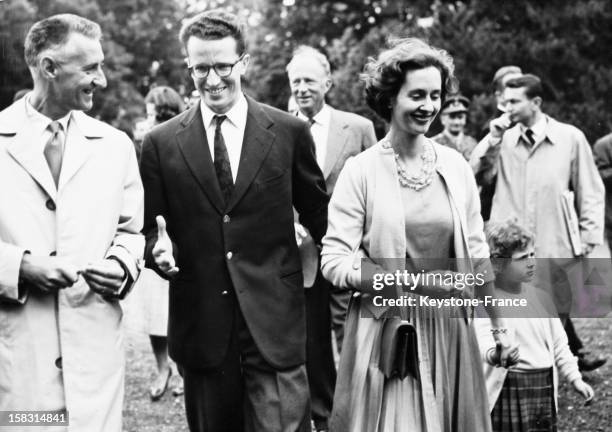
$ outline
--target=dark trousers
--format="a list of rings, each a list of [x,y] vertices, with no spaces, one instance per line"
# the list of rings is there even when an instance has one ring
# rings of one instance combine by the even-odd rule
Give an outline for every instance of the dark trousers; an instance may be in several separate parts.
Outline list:
[[[204,370],[192,370],[181,367],[184,380],[184,392],[187,421],[191,432],[310,432],[310,415],[308,382],[304,364],[280,371],[268,364],[257,348],[240,311],[236,305],[231,340],[225,360],[218,367]]]
[[[571,351],[575,356],[579,354],[579,351],[583,348],[583,344],[576,332],[572,322],[569,316],[565,316],[564,319],[562,316],[562,322],[564,323],[564,327],[568,340],[568,344]]]
[[[344,326],[349,303],[353,293],[352,291],[338,288],[330,284],[330,308],[332,324],[332,328],[336,341],[338,353],[340,353],[344,336]]]
[[[330,295],[331,285],[318,271],[315,281],[312,287],[305,289],[306,307],[307,339],[306,353],[307,359],[306,365],[311,395],[311,416],[317,428],[327,428],[327,421],[331,413],[336,377],[336,372],[333,354],[331,333]]]

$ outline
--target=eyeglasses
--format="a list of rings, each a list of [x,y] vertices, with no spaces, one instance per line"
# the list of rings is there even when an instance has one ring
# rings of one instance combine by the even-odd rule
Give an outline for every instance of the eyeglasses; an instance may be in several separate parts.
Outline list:
[[[240,62],[243,58],[244,54],[243,54],[233,63],[217,63],[211,66],[206,64],[199,64],[189,67],[191,74],[196,78],[202,79],[207,77],[211,69],[214,69],[215,73],[221,78],[228,77],[232,72],[234,66]]]

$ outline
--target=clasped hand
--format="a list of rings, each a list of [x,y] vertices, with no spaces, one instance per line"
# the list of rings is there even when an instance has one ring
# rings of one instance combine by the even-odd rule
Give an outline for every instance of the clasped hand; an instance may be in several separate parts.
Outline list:
[[[126,276],[125,271],[118,261],[114,259],[104,259],[89,263],[84,267],[80,267],[67,257],[47,256],[37,256],[26,253],[23,257],[20,269],[20,278],[31,285],[36,287],[45,292],[53,292],[73,286],[78,280],[81,274],[94,292],[104,296],[112,295],[119,290]]]

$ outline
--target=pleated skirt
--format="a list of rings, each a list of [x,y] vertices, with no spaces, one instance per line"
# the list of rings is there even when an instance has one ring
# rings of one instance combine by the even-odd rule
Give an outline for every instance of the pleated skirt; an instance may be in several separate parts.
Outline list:
[[[330,431],[338,432],[491,432],[490,416],[480,354],[474,330],[467,317],[467,311],[460,311],[460,317],[453,317],[453,312],[446,309],[427,308],[411,309],[410,320],[417,329],[420,381],[409,376],[401,380],[397,378],[386,379],[378,367],[381,349],[381,339],[384,319],[364,317],[365,300],[360,295],[352,298],[345,326],[345,338],[339,366],[333,410],[330,422]]]

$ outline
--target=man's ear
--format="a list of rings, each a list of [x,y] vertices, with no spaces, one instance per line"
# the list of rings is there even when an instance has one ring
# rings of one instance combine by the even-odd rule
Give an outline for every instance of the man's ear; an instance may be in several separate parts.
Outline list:
[[[325,81],[325,93],[326,93],[332,88],[333,84],[331,78],[327,78]]]
[[[543,102],[541,97],[539,96],[537,96],[532,99],[532,103],[538,107],[539,108],[543,107],[542,106],[542,102]]]
[[[245,74],[247,70],[250,63],[250,55],[245,53],[241,61],[242,66],[242,70],[241,75]]]
[[[42,57],[39,61],[39,68],[42,75],[48,79],[54,79],[57,75],[57,66],[55,62],[51,58],[47,57]]]

